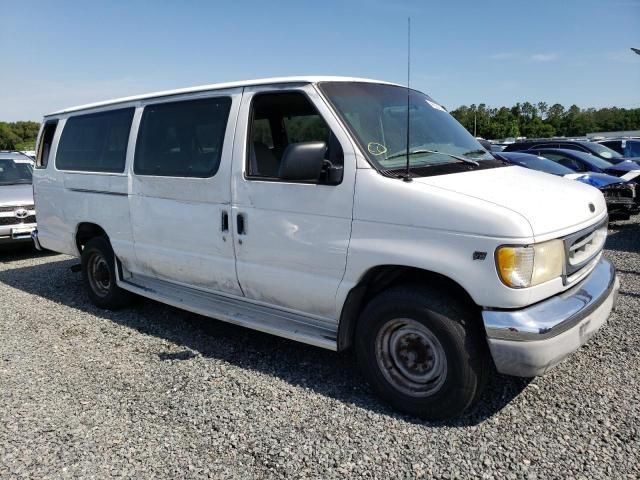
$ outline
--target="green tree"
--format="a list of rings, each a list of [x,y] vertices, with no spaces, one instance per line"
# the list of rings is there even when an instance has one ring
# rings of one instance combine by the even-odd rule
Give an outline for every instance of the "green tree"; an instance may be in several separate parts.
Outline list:
[[[19,121],[14,123],[0,122],[0,149],[9,150],[31,150],[35,149],[35,142],[39,130],[40,124],[36,122],[26,121]]]
[[[567,109],[562,105],[557,103],[550,106],[544,102],[533,103],[529,102],[522,102],[509,107],[491,108],[484,104],[459,107],[450,113],[468,130],[473,133],[475,116],[478,136],[494,139],[523,136],[531,138],[558,136],[583,136],[589,132],[604,131],[635,130],[640,129],[640,108],[632,109],[625,109],[616,107],[597,109],[580,109],[577,105],[573,105]]]

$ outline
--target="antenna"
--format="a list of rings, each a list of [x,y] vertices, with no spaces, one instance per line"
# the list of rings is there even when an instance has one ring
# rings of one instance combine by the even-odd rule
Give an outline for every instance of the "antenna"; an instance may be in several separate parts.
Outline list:
[[[410,141],[410,73],[411,51],[411,26],[410,17],[408,17],[407,44],[407,103],[406,126],[406,170],[403,179],[407,183],[412,181],[410,174],[410,155],[409,151]]]

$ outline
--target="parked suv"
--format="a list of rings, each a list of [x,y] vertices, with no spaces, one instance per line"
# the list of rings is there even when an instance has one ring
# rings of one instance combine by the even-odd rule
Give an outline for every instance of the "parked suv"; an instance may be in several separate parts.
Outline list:
[[[529,377],[544,373],[581,346],[604,324],[613,307],[619,283],[612,265],[602,254],[607,232],[607,209],[602,194],[591,186],[496,161],[444,108],[428,96],[395,84],[338,77],[292,77],[206,86],[128,98],[62,110],[45,117],[39,137],[34,189],[40,222],[34,240],[48,249],[81,257],[83,277],[90,299],[101,308],[122,308],[134,293],[208,316],[332,350],[355,349],[358,362],[375,391],[398,409],[427,418],[445,418],[460,414],[478,398],[493,363],[500,373]]]
[[[32,187],[32,181],[33,161],[24,154],[13,152],[0,151],[0,245],[11,243],[31,242],[31,232],[36,228],[36,221]]]

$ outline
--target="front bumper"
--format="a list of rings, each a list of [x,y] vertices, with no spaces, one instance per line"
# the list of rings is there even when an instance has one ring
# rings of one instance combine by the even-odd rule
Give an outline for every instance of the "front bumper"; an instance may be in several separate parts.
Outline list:
[[[606,321],[614,306],[619,286],[619,282],[612,264],[602,256],[591,273],[577,285],[566,291],[549,299],[520,310],[484,310],[482,314],[490,350],[497,369],[500,373],[517,376],[530,377],[541,375],[559,363],[585,343]]]
[[[32,241],[32,236],[31,238],[32,231],[36,229],[36,224],[17,224],[0,228],[0,244],[11,244],[15,243],[28,242]]]

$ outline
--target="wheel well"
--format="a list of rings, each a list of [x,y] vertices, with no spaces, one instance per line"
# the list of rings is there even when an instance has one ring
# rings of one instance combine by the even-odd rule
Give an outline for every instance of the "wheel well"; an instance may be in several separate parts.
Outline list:
[[[87,242],[93,238],[102,236],[108,239],[108,236],[104,230],[99,225],[92,223],[84,222],[79,224],[77,229],[76,236],[76,244],[79,254],[82,254],[82,251]]]
[[[396,265],[385,265],[375,267],[369,270],[349,293],[342,310],[338,334],[338,351],[344,350],[350,347],[352,343],[356,325],[361,312],[370,299],[386,289],[403,284],[418,284],[434,286],[455,296],[469,308],[477,310],[479,308],[463,287],[453,280],[441,274],[418,268]]]

